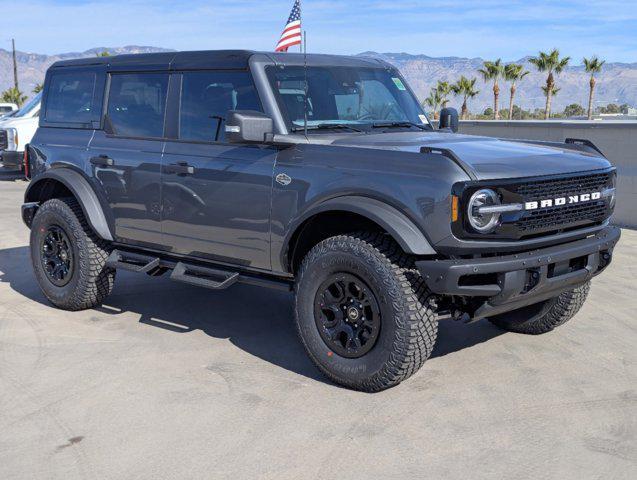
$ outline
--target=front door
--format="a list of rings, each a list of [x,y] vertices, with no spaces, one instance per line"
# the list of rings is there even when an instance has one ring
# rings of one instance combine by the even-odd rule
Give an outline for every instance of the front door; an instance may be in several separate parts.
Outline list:
[[[262,110],[250,73],[246,71],[202,71],[177,74],[181,87],[180,104],[175,139],[166,142],[163,158],[162,205],[162,223],[163,241],[173,252],[258,269],[270,270],[270,208],[273,168],[277,152],[277,148],[266,146],[234,145],[225,143],[225,120],[228,110]]]
[[[89,156],[95,179],[101,186],[109,204],[114,218],[116,240],[125,243],[137,244],[159,248],[161,244],[161,159],[164,142],[164,123],[169,74],[165,73],[115,73],[111,75],[105,120],[105,130],[97,130],[90,144]]]

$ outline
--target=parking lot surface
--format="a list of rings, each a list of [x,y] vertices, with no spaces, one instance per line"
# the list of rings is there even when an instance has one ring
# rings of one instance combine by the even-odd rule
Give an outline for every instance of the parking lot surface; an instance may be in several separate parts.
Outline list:
[[[610,268],[594,281],[589,300],[576,318],[567,325],[543,337],[504,333],[486,321],[466,325],[442,320],[435,352],[418,374],[394,389],[377,394],[358,393],[330,384],[314,369],[294,335],[291,294],[246,286],[216,292],[126,272],[118,273],[115,290],[100,309],[73,313],[53,309],[41,295],[31,271],[27,228],[21,223],[19,210],[26,183],[3,173],[0,179],[0,479],[275,479],[466,479],[489,478],[532,479],[635,479],[637,470],[637,232],[625,230]]]

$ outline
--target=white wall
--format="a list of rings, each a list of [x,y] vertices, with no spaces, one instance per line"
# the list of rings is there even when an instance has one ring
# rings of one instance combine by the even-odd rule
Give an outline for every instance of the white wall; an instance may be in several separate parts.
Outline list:
[[[460,126],[460,133],[506,138],[541,140],[562,142],[567,138],[587,139],[593,142],[618,169],[618,194],[617,205],[613,219],[616,224],[633,228],[637,228],[637,121],[461,121]]]

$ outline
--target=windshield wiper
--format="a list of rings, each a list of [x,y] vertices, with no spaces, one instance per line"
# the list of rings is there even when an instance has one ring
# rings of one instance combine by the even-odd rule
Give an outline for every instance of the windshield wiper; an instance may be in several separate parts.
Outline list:
[[[363,134],[363,130],[352,126],[348,124],[326,123],[316,125],[308,125],[307,128],[309,130],[320,130],[341,129],[345,129]],[[304,131],[303,125],[298,127],[294,127],[290,130],[293,132]]]
[[[398,121],[396,122],[376,122],[372,124],[372,128],[392,128],[411,127],[415,127],[421,130],[428,130],[427,126],[407,121]]]

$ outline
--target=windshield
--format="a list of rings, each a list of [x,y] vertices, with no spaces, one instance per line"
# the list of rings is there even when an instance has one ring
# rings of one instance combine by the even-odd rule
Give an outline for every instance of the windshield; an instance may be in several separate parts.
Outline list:
[[[416,99],[397,72],[380,68],[334,67],[307,67],[307,84],[308,88],[307,107],[308,128],[317,130],[332,126],[349,127],[354,131],[362,127],[370,128],[376,125],[430,128],[428,120]],[[306,104],[304,92],[306,71],[303,66],[287,66],[283,68],[269,67],[268,72],[273,88],[278,95],[280,105],[291,129],[298,130],[303,128]]]
[[[39,110],[41,98],[42,93],[39,93],[35,96],[13,115],[14,118],[28,116],[33,113],[34,110],[37,109]]]

